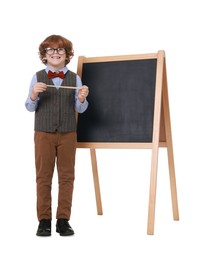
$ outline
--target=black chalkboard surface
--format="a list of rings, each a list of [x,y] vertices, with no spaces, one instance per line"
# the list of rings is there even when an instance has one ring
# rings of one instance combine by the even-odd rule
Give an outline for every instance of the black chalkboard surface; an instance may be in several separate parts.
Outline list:
[[[129,60],[92,62],[84,63],[82,69],[82,83],[89,87],[89,97],[88,95],[89,107],[84,113],[78,115],[78,121],[77,138],[78,142],[112,142],[120,143],[124,142],[133,143],[152,142],[155,92],[156,75],[157,59],[151,58],[152,59]]]

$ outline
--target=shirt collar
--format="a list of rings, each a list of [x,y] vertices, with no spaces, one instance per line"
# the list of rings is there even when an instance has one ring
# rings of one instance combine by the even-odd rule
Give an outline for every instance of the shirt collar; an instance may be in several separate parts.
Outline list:
[[[50,69],[52,72],[58,72],[63,71],[65,75],[67,73],[68,69],[66,66],[61,69],[57,71],[52,71],[49,67],[48,65],[45,70],[46,70],[47,74]]]

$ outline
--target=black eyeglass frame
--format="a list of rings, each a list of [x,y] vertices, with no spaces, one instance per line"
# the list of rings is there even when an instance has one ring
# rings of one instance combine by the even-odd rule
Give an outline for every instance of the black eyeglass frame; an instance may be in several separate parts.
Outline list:
[[[65,48],[61,47],[63,48],[59,47],[57,48],[45,48],[45,52],[50,55],[54,54],[55,50],[58,54],[62,54],[61,55],[66,53],[68,50],[69,49]]]

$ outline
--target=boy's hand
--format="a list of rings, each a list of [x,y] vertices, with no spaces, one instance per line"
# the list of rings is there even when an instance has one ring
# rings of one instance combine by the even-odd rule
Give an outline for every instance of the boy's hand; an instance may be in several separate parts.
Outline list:
[[[89,90],[87,86],[85,85],[84,85],[79,89],[78,94],[78,98],[81,103],[83,103],[85,99],[88,95],[89,94]]]
[[[46,91],[47,87],[45,83],[39,82],[37,82],[33,87],[32,93],[30,97],[33,101],[36,100],[37,96],[38,98],[39,93]]]

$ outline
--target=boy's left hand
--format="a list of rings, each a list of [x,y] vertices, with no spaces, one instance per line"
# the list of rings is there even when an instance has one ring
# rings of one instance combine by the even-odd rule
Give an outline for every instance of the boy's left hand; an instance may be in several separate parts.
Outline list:
[[[84,85],[79,89],[78,94],[78,98],[81,103],[83,103],[85,99],[88,95],[89,94],[89,90],[87,86],[85,85]]]

